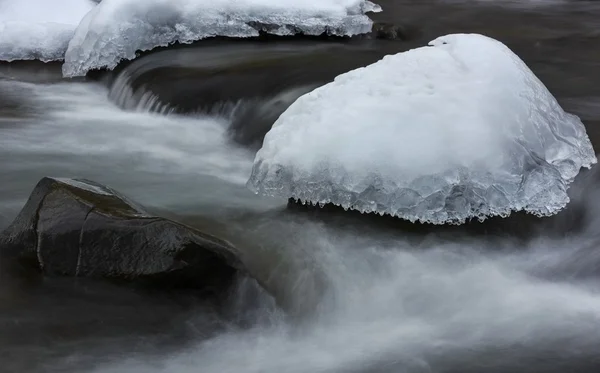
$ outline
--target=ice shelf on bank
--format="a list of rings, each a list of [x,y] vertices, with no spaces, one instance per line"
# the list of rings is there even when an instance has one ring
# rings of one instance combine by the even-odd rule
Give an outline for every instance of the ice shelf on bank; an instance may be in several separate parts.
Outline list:
[[[39,59],[45,62],[63,59],[69,42],[72,37],[77,26],[81,20],[97,3],[86,0],[0,0],[0,60],[4,61],[27,60]]]
[[[236,37],[249,37],[258,36],[260,30],[279,35],[292,35],[298,33],[317,35],[324,33],[349,36],[371,31],[372,21],[364,14],[371,11],[381,11],[380,7],[366,0],[104,0],[88,14],[77,29],[74,37],[69,44],[62,73],[68,77],[83,75],[90,70],[100,68],[112,69],[123,59],[134,59],[137,51],[144,51],[178,42],[189,43],[213,36]]]
[[[478,34],[456,34],[438,38],[426,46],[386,57],[376,63],[338,76],[334,81],[299,98],[274,124],[256,157],[248,186],[259,194],[292,198],[316,204],[332,203],[348,209],[392,215],[410,220],[438,224],[451,223],[458,224],[472,218],[484,219],[491,216],[507,216],[513,211],[523,210],[539,216],[553,215],[568,204],[567,188],[580,169],[596,163],[595,154],[580,118],[563,111],[554,97],[518,56],[499,41]]]

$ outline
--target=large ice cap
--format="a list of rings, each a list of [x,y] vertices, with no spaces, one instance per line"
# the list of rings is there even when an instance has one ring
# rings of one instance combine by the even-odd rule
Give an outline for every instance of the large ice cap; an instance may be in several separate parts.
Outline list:
[[[564,112],[554,97],[518,56],[499,41],[478,34],[458,34],[437,38],[428,46],[386,57],[376,63],[338,76],[334,81],[301,97],[277,120],[257,154],[248,186],[256,192],[266,195],[294,198],[313,203],[332,203],[348,209],[392,215],[410,220],[437,224],[462,223],[471,218],[483,219],[493,215],[507,216],[513,211],[523,210],[539,216],[553,215],[568,204],[567,187],[582,167],[589,167],[596,162],[594,151],[582,123],[578,117]]]
[[[259,36],[259,31],[266,27],[271,34],[288,35],[299,33],[319,35],[325,32],[334,35],[352,35],[371,31],[372,22],[364,13],[371,11],[381,11],[380,7],[366,0],[103,0],[81,23],[69,45],[62,72],[67,77],[84,75],[90,70],[100,68],[113,69],[123,59],[134,59],[137,51],[144,51],[178,42],[189,43],[213,36],[242,37]]]
[[[88,0],[0,0],[0,60],[4,61],[27,60],[38,59],[45,62],[63,59],[69,42],[72,37],[77,26],[86,14],[97,4]]]

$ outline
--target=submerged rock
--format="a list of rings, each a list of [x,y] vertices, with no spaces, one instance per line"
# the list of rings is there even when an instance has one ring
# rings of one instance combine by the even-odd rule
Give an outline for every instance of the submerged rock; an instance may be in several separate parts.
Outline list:
[[[393,23],[381,22],[375,22],[372,27],[371,32],[365,35],[366,37],[371,38],[387,40],[408,40],[414,37],[419,34],[418,29],[405,25]]]
[[[37,184],[25,206],[16,219],[0,236],[0,254],[4,263],[21,263],[21,267],[37,269],[47,275],[99,278],[122,280],[159,286],[192,288],[215,293],[220,293],[232,284],[238,273],[245,272],[237,250],[229,243],[181,224],[149,214],[133,202],[109,188],[88,180],[44,178]]]

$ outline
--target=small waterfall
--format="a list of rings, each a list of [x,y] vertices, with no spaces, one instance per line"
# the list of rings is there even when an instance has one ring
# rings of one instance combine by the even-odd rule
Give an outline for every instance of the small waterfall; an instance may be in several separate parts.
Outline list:
[[[142,112],[148,112],[164,115],[173,114],[176,110],[174,106],[161,102],[157,95],[150,91],[146,90],[144,85],[136,90],[132,88],[130,75],[124,73],[120,73],[111,85],[108,96],[108,99],[124,110]]]

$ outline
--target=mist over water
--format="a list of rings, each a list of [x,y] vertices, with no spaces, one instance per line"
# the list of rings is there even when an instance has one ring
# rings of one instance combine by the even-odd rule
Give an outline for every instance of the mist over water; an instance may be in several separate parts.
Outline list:
[[[285,103],[310,86],[337,74],[336,69],[363,64],[381,53],[405,49],[457,28],[485,32],[510,44],[555,94],[563,107],[581,117],[596,148],[600,143],[600,82],[597,72],[600,56],[591,46],[598,45],[597,6],[588,1],[569,9],[562,3],[539,10],[528,2],[502,2],[506,7],[475,1],[423,2],[398,1],[387,6],[384,17],[436,23],[421,38],[402,44],[369,44],[369,48],[298,46],[297,51],[268,45],[251,53],[245,45],[230,44],[206,52],[206,59],[199,58],[198,49],[175,49],[142,57],[121,71],[99,80],[61,80],[60,65],[0,64],[0,230],[7,226],[21,209],[35,183],[43,176],[85,177],[110,186],[151,209],[227,239],[242,251],[244,262],[259,282],[269,284],[273,297],[260,290],[255,281],[242,278],[222,311],[184,297],[140,293],[108,284],[47,278],[18,282],[0,273],[0,364],[7,372],[116,373],[308,373],[405,373],[420,372],[485,373],[599,372],[600,363],[600,176],[597,167],[581,173],[569,189],[570,205],[555,217],[540,219],[520,216],[451,228],[407,225],[379,217],[287,209],[286,201],[255,196],[245,187],[256,151],[236,143],[233,109],[222,96],[255,105],[269,117],[277,114],[280,100]],[[208,98],[207,92],[218,92],[211,104],[224,110],[192,110],[196,97]]]
[[[436,235],[415,236],[408,233],[390,232],[373,234],[367,226],[365,230],[332,228],[308,219],[262,228],[292,235],[282,250],[292,257],[299,250],[313,271],[324,277],[322,298],[313,313],[299,325],[289,322],[276,313],[246,331],[235,330],[191,346],[184,351],[167,356],[135,357],[99,368],[94,372],[280,372],[514,372],[594,371],[600,362],[595,348],[600,342],[600,286],[598,282],[600,259],[597,248],[600,237],[596,228],[598,208],[597,174],[591,173],[581,178],[572,191],[574,199],[572,209],[583,209],[586,216],[576,233],[558,236],[550,230],[556,226],[567,226],[569,222],[556,220],[544,225],[538,234],[525,241],[502,237],[484,238]],[[298,275],[288,289],[299,302],[311,300],[310,282]]]

